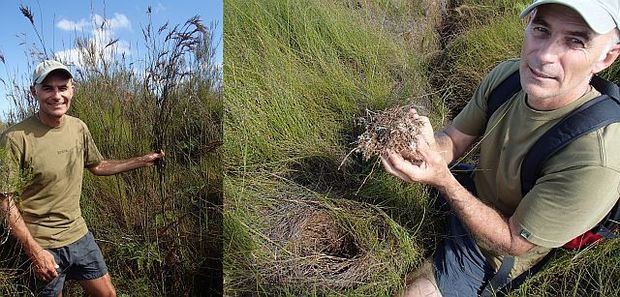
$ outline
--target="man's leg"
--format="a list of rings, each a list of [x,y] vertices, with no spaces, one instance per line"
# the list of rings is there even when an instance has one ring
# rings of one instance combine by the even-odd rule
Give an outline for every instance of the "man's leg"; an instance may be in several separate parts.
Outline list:
[[[77,280],[89,296],[117,296],[100,249],[96,243],[92,234],[89,232],[81,239],[71,245],[71,254],[73,261],[71,270],[66,277],[69,279]]]
[[[442,296],[436,284],[432,264],[432,259],[427,259],[420,268],[411,274],[407,278],[407,289],[403,297],[440,297]]]
[[[98,297],[112,297],[116,296],[116,292],[111,280],[109,273],[106,273],[105,275],[99,278],[94,279],[90,280],[83,280],[79,281],[79,283],[89,296]]]

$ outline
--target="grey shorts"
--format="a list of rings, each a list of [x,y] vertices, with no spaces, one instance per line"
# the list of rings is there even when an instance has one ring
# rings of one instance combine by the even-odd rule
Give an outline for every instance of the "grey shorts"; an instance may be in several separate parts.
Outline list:
[[[438,248],[435,252],[433,260],[435,276],[438,287],[444,297],[457,296],[479,296],[487,283],[494,275],[495,271],[482,254],[469,233],[454,215],[448,216],[448,236]]]
[[[47,284],[37,279],[36,296],[57,296],[62,290],[66,279],[79,280],[90,280],[99,278],[105,275],[108,271],[102,254],[91,232],[89,232],[77,241],[66,246],[47,250],[53,254],[56,262],[59,266],[59,276]]]

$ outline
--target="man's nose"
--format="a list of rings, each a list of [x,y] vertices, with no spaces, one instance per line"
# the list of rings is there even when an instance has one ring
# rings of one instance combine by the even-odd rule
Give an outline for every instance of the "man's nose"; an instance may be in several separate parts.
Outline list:
[[[53,90],[52,94],[52,98],[58,100],[62,100],[62,91],[58,90],[60,89],[56,89],[54,90]]]
[[[560,53],[564,51],[562,41],[558,38],[553,38],[539,43],[538,48],[536,52],[539,60],[543,64],[552,63],[556,62],[558,58]]]

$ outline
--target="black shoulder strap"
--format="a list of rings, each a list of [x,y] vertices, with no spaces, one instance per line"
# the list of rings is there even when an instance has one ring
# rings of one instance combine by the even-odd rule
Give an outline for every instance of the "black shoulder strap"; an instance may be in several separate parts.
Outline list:
[[[487,100],[487,122],[491,116],[499,107],[512,98],[515,94],[521,90],[519,71],[517,70],[506,78],[491,91]]]
[[[603,95],[589,101],[565,117],[538,139],[525,156],[521,165],[521,183],[522,195],[525,196],[534,185],[536,181],[540,176],[540,172],[545,161],[551,156],[556,153],[574,140],[583,135],[616,122],[620,122],[620,106],[618,100],[618,87],[614,84],[594,76],[592,83]]]
[[[614,83],[606,80],[598,76],[593,76],[590,83],[593,87],[601,93],[610,97],[617,102],[620,103],[620,88]]]

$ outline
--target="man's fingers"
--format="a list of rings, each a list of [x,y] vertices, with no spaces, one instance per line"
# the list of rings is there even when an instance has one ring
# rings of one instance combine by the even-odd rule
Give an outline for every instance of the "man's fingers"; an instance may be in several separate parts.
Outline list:
[[[46,250],[42,250],[38,255],[38,257],[33,261],[35,273],[41,280],[48,282],[59,276],[58,270],[59,266],[56,262],[54,257],[50,252]]]
[[[386,171],[391,174],[407,182],[412,182],[412,180],[405,174],[402,171],[395,167],[392,157],[398,154],[392,152],[392,153],[387,154],[380,157],[383,166]]]
[[[419,115],[418,120],[421,125],[420,126],[420,134],[422,135],[426,138],[429,143],[434,140],[434,133],[432,125],[429,118],[425,116],[420,116]]]
[[[430,150],[430,146],[427,139],[422,135],[417,135],[415,137],[417,145],[417,151],[422,154],[424,155]]]

